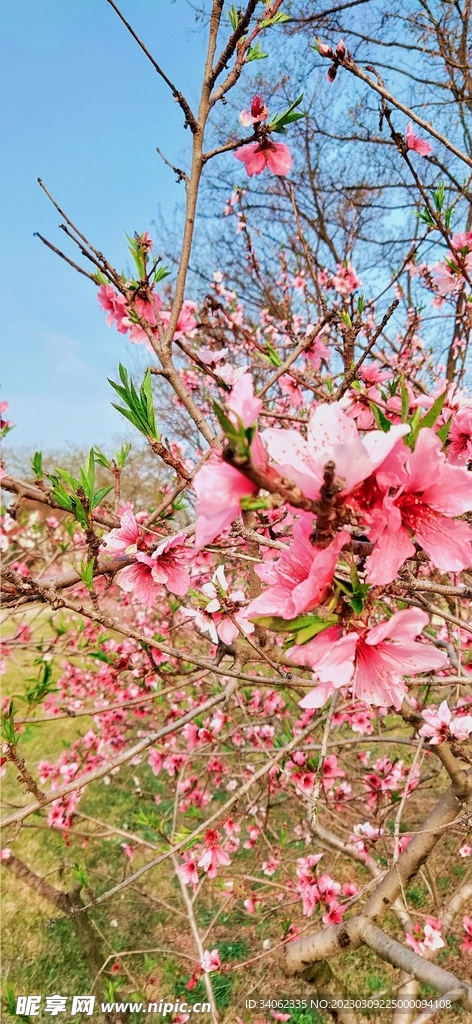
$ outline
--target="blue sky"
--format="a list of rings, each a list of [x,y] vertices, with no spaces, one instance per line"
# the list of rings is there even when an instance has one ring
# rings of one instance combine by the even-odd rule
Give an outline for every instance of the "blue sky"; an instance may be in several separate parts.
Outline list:
[[[174,163],[185,161],[191,140],[189,131],[183,131],[181,110],[106,0],[20,0],[3,6],[1,60],[3,160],[0,170],[3,303],[2,399],[10,402],[9,416],[16,425],[5,446],[25,445],[32,449],[109,443],[113,436],[123,432],[123,419],[111,408],[111,392],[106,377],[116,378],[118,361],[136,367],[136,353],[116,331],[106,328],[93,285],[51,254],[33,235],[38,230],[61,249],[66,238],[58,228],[60,218],[36,183],[40,176],[73,221],[120,269],[127,265],[124,231],[147,230],[159,214],[171,222],[174,209],[183,201],[182,189],[154,151],[158,145]],[[186,0],[121,0],[120,8],[169,76],[195,105],[197,99],[205,36]]]

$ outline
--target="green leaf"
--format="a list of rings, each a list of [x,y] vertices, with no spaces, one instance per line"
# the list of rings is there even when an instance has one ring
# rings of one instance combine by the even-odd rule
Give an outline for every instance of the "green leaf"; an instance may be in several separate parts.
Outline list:
[[[294,634],[294,642],[298,644],[303,644],[338,621],[338,617],[334,615],[323,618],[315,615],[308,614],[301,615],[291,620],[286,620],[280,617],[274,616],[267,616],[252,618],[250,619],[257,624],[273,632],[286,633],[290,633]]]
[[[32,470],[34,474],[36,480],[42,480],[43,476],[42,452],[38,450],[34,455],[31,462]]]
[[[95,445],[94,450],[95,461],[104,468],[109,469],[111,468],[111,462],[103,452]]]
[[[147,370],[140,388],[140,393],[138,394],[132,380],[128,378],[127,370],[119,363],[119,372],[122,386],[109,379],[110,384],[125,404],[124,407],[111,403],[114,407],[132,423],[147,438],[158,441],[160,436],[157,431],[152,393],[151,377],[149,367]]]
[[[333,616],[327,619],[318,619],[314,616],[312,623],[304,627],[297,632],[294,639],[297,645],[303,645],[317,635],[322,632],[330,626],[335,624],[338,620],[338,616]]]
[[[450,428],[452,423],[452,417],[445,423],[444,423],[442,427],[436,432],[441,441],[443,445],[446,443],[449,433]]]
[[[264,19],[260,24],[259,28],[265,28],[276,24],[280,24],[290,20],[290,15],[279,12],[270,18]]]
[[[436,191],[432,191],[432,196],[437,213],[441,213],[443,207],[445,195],[445,186],[444,182],[441,182]]]
[[[378,428],[384,432],[387,433],[390,429],[392,425],[383,412],[379,406],[372,402],[369,402],[369,406],[372,412],[375,421]]]
[[[421,211],[417,211],[416,215],[419,219],[430,227],[436,227],[435,222],[430,213],[429,209],[426,207]]]
[[[251,61],[263,59],[268,57],[268,54],[261,51],[260,45],[260,41],[258,41],[255,46],[249,48],[245,56],[245,61],[246,63]]]
[[[132,447],[131,443],[127,442],[121,445],[120,451],[115,454],[115,460],[119,469],[122,471],[124,468],[126,463]]]
[[[358,315],[362,315],[363,312],[365,307],[365,298],[363,294],[361,294],[358,298],[357,309]]]
[[[445,403],[447,396],[447,389],[445,389],[443,393],[438,397],[430,408],[420,421],[420,428],[427,427],[433,427],[441,412]]]
[[[171,274],[171,270],[165,266],[161,266],[156,269],[153,278],[153,283],[156,284],[163,280]]]
[[[73,878],[77,882],[84,888],[89,888],[89,885],[86,873],[84,868],[76,862],[72,871]]]
[[[1,712],[1,733],[6,742],[14,746],[16,742],[16,736],[14,722],[14,714],[15,710],[12,700],[8,707],[8,712]]]
[[[235,4],[233,3],[231,8],[227,12],[228,17],[233,33],[237,29],[239,22],[239,13],[237,9]]]
[[[104,498],[114,488],[111,486],[105,486],[101,488],[93,495],[91,503],[91,510],[95,509],[101,502]]]
[[[273,347],[271,342],[267,342],[266,348],[267,356],[271,364],[275,366],[275,367],[279,367],[283,365],[282,361]]]
[[[400,383],[401,387],[401,399],[402,405],[401,418],[403,424],[407,421],[409,408],[409,394],[405,384],[403,376]]]
[[[283,112],[274,116],[269,123],[268,127],[272,130],[279,131],[288,124],[305,116],[303,113],[299,112],[294,113],[297,106],[303,101],[303,93]]]

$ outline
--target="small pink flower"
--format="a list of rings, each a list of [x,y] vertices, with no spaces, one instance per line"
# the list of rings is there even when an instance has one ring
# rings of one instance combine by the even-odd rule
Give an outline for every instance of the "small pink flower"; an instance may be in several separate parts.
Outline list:
[[[283,176],[289,173],[292,166],[292,157],[289,149],[284,143],[275,143],[267,139],[258,142],[250,143],[238,149],[234,154],[235,158],[239,160],[245,164],[246,171],[249,177],[260,174],[267,168],[275,175]]]
[[[184,861],[176,870],[176,872],[184,884],[191,884],[195,887],[198,883],[199,879],[196,862],[189,854],[184,854]]]
[[[251,98],[251,110],[244,109],[239,116],[239,120],[242,125],[246,127],[256,123],[260,123],[266,120],[268,116],[268,109],[260,96],[256,94]]]
[[[303,396],[302,391],[298,383],[288,374],[284,374],[280,377],[278,382],[282,392],[290,399],[290,404],[292,408],[299,408],[303,403]]]
[[[201,967],[204,972],[207,973],[218,970],[221,966],[221,962],[218,950],[215,949],[210,952],[208,951],[204,951],[201,963]]]
[[[136,546],[139,534],[138,524],[133,512],[126,509],[121,517],[121,524],[119,528],[114,529],[103,538],[104,545],[108,551],[112,551],[116,554],[134,553],[136,550]]]
[[[275,856],[272,856],[262,863],[261,868],[263,873],[269,877],[273,875],[278,869],[280,863],[279,858]]]
[[[459,854],[461,858],[465,858],[471,856],[472,854],[472,846],[468,845],[469,844],[464,844],[459,850]]]
[[[134,850],[129,844],[125,843],[121,843],[121,846],[124,852],[131,862],[134,858],[135,852]]]
[[[257,903],[259,902],[257,897],[258,896],[254,895],[249,897],[243,901],[243,905],[249,914],[254,914],[256,909]]]
[[[160,584],[165,584],[168,590],[179,596],[186,594],[190,585],[190,576],[188,568],[183,562],[184,547],[181,542],[185,535],[181,533],[163,541],[155,550],[151,556],[142,552],[138,552],[134,563],[120,571],[116,577],[117,584],[126,592],[133,593],[139,602],[149,606],[154,603],[160,591]]]
[[[9,848],[4,848],[0,850],[0,861],[5,861],[9,859],[11,855],[11,852]]]
[[[270,586],[249,604],[246,615],[251,618],[268,615],[276,615],[286,619],[290,619],[320,604],[324,599],[331,584],[339,555],[343,546],[349,542],[351,536],[345,531],[340,531],[328,547],[323,549],[315,547],[309,539],[313,529],[312,516],[303,514],[294,526],[293,537],[289,548],[278,560],[260,563],[255,570],[257,575]]]
[[[197,497],[195,509],[197,518],[196,529],[196,550],[198,551],[218,536],[239,515],[241,498],[253,495],[258,488],[236,469],[216,458],[212,458],[195,475],[193,487]]]
[[[383,707],[400,707],[406,691],[403,676],[440,668],[447,664],[447,656],[431,646],[418,643],[413,639],[420,634],[429,621],[426,613],[418,609],[406,609],[394,614],[390,619],[360,633],[354,630],[344,635],[340,626],[331,626],[305,645],[295,645],[288,654],[298,664],[310,665],[321,683],[299,703],[304,708],[320,708],[338,688],[350,684],[354,696],[365,703]]]
[[[432,146],[425,140],[415,134],[413,128],[412,122],[408,122],[406,130],[406,141],[408,149],[418,152],[421,156],[428,156],[432,151]]]
[[[153,748],[150,749],[148,759],[148,763],[151,768],[154,775],[157,776],[162,768],[162,764],[163,760],[162,755],[158,751]]]
[[[185,595],[190,587],[190,576],[188,568],[184,563],[185,549],[182,542],[186,537],[185,533],[181,532],[176,535],[163,541],[154,551],[152,557],[154,564],[152,572],[153,578],[156,582],[165,584],[170,592],[179,596]]]
[[[448,461],[454,465],[460,465],[472,461],[472,406],[462,406],[455,414],[452,419],[448,437]]]
[[[132,593],[137,601],[149,607],[155,602],[160,591],[159,587],[155,582],[153,578],[152,571],[154,564],[153,559],[148,555],[140,551],[136,556],[136,561],[119,572],[115,578],[117,585],[123,590],[128,593]]]
[[[444,700],[437,711],[425,710],[421,713],[426,723],[419,731],[419,735],[428,738],[430,745],[436,745],[444,741],[448,734],[451,720],[451,712],[448,706],[447,700]]]
[[[472,716],[464,716],[453,719],[450,725],[449,730],[452,736],[459,742],[467,740],[472,732]]]
[[[433,951],[444,947],[445,943],[441,935],[442,923],[439,919],[427,918],[424,927],[424,945]]]
[[[219,834],[217,829],[207,829],[205,835],[204,850],[198,862],[198,866],[203,868],[210,878],[215,877],[219,866],[227,866],[231,864],[231,859],[219,844]]]
[[[323,923],[327,926],[341,923],[346,909],[335,900],[334,900],[329,903],[328,911],[322,917]]]
[[[248,373],[244,373],[235,384],[232,388],[230,395],[227,401],[228,408],[236,417],[240,419],[245,429],[249,428],[255,424],[263,406],[263,402],[255,396],[252,376]]]

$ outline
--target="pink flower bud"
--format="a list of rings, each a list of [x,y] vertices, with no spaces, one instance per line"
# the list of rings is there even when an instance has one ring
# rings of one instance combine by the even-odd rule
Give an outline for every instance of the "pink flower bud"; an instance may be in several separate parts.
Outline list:
[[[323,43],[319,43],[318,48],[320,55],[324,57],[334,58],[334,53],[331,47]]]
[[[327,75],[328,81],[332,83],[335,81],[337,73],[337,65],[333,63],[328,70]]]
[[[336,54],[342,61],[346,55],[346,48],[343,40],[341,39],[338,43],[336,47]]]

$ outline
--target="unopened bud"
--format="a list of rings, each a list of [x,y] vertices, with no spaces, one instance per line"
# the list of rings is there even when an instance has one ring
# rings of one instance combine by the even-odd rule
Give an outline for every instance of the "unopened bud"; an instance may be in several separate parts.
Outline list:
[[[337,66],[338,65],[334,64],[328,69],[327,76],[327,77],[330,83],[334,82],[336,78],[337,72]]]
[[[336,47],[336,54],[340,59],[344,59],[346,55],[346,48],[343,40],[341,39],[338,43]]]
[[[318,50],[321,56],[325,57],[334,58],[334,53],[331,47],[322,43],[318,43]]]

